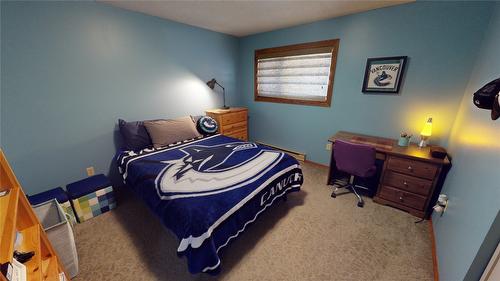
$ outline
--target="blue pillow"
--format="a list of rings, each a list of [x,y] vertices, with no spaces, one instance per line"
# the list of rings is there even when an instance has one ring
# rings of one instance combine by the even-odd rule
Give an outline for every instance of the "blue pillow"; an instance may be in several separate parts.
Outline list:
[[[138,151],[143,149],[152,147],[152,142],[148,133],[142,121],[127,122],[121,119],[118,120],[120,132],[124,140],[125,144],[125,149],[130,150]]]
[[[204,135],[208,135],[216,133],[218,128],[218,124],[217,124],[216,120],[211,117],[207,116],[203,116],[198,119],[197,124],[197,128],[200,133]]]

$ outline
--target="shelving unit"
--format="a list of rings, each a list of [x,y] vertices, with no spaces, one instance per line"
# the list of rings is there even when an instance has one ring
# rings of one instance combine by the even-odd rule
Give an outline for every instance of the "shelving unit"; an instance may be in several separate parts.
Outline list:
[[[2,150],[0,150],[0,191],[10,191],[7,195],[0,197],[0,263],[12,262],[16,232],[22,233],[23,239],[19,249],[20,251],[27,252],[34,251],[35,255],[29,261],[24,264],[27,269],[27,280],[32,281],[55,281],[59,280],[59,273],[64,272],[67,280],[71,280],[70,279],[57,255],[48,239],[46,234],[31,207],[19,183],[5,157]],[[6,280],[4,276],[0,273],[0,280]]]

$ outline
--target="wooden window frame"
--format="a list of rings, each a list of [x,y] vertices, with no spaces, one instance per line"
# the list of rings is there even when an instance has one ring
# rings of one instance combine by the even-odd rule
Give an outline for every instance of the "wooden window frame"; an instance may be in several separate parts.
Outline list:
[[[339,49],[339,39],[331,39],[333,40],[328,40],[306,43],[269,48],[255,50],[254,59],[254,100],[258,101],[304,105],[327,107],[331,107],[332,96],[338,51]],[[283,98],[259,96],[257,86],[257,68],[259,59],[280,57],[296,55],[305,55],[325,52],[330,51],[332,55],[328,83],[327,96],[325,101],[304,100],[298,99]]]

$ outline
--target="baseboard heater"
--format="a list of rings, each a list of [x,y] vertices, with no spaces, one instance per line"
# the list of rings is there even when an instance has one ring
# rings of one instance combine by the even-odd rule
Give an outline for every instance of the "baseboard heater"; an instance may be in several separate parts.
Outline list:
[[[306,154],[301,152],[291,151],[293,150],[286,149],[273,145],[258,141],[256,141],[256,143],[270,147],[277,150],[282,151],[292,156],[298,160],[301,161],[305,161],[306,159]]]

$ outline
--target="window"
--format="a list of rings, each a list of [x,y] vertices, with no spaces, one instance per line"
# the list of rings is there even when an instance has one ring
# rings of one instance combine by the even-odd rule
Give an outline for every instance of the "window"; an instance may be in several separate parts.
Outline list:
[[[339,43],[339,39],[316,42],[272,48],[255,50],[255,58],[254,95],[256,101],[261,101],[285,103],[311,105],[329,107],[331,103],[335,70]]]

